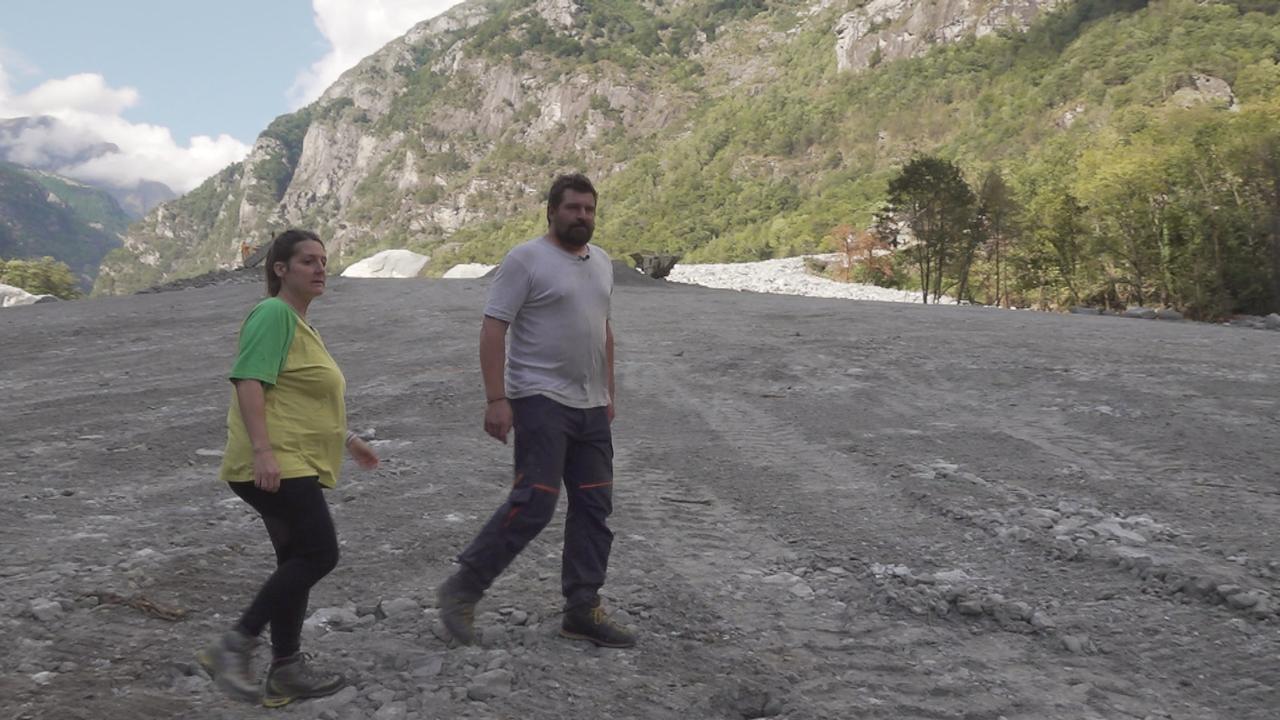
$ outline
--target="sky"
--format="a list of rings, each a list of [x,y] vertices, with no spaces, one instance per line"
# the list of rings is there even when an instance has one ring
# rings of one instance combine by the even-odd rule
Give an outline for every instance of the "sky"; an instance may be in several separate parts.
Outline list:
[[[114,142],[122,151],[56,171],[81,180],[130,187],[142,180],[157,180],[182,193],[246,155],[258,133],[274,118],[316,99],[341,73],[418,23],[439,14],[457,0],[163,0],[0,0],[0,118],[46,115],[59,119],[57,127],[29,131],[9,141],[18,148],[10,157],[34,163],[94,142]]]

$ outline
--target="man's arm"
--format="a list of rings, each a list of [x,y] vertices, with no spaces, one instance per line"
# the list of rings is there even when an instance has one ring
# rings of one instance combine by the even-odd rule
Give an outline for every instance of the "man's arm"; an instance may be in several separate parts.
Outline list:
[[[480,363],[487,404],[484,423],[485,431],[505,444],[513,423],[513,413],[505,394],[505,338],[509,323],[490,316],[485,316],[482,325],[479,347]]]
[[[614,362],[614,337],[610,321],[606,319],[606,332],[605,341],[607,372],[607,385],[609,397],[609,403],[607,407],[608,418],[611,423],[615,415],[615,400],[616,396],[615,385]]]

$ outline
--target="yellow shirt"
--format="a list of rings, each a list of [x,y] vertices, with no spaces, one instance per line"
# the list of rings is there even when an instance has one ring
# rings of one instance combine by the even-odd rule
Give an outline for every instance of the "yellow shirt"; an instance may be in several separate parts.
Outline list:
[[[335,486],[344,455],[346,428],[345,405],[345,379],[315,330],[286,303],[278,298],[268,298],[255,307],[241,326],[238,357],[230,375],[231,380],[260,381],[264,385],[267,434],[283,478],[318,476],[321,485],[330,488]],[[222,480],[230,482],[253,481],[253,448],[233,389],[227,420],[228,438],[220,474]]]

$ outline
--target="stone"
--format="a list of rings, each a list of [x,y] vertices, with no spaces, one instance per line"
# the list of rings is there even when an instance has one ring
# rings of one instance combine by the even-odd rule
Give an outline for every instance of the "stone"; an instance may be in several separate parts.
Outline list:
[[[1244,591],[1244,588],[1236,584],[1230,583],[1221,583],[1216,586],[1215,590],[1224,599],[1236,594]]]
[[[504,696],[510,693],[514,677],[510,671],[505,669],[496,669],[484,672],[476,676],[466,689],[466,695],[469,699],[479,701],[486,701],[497,697]]]
[[[501,624],[493,624],[485,626],[479,630],[479,634],[480,644],[485,647],[492,647],[503,644],[506,637],[506,630]]]
[[[661,279],[667,277],[676,264],[681,258],[680,254],[646,253],[637,252],[630,255],[635,262],[637,270],[655,279]]]
[[[1049,616],[1045,613],[1037,610],[1030,617],[1029,622],[1032,627],[1041,630],[1048,630],[1056,627],[1056,622]]]
[[[361,618],[353,608],[336,608],[332,607],[318,609],[305,621],[304,626],[313,630],[320,629],[350,629],[357,626],[361,623]],[[373,616],[365,616],[373,621]]]
[[[43,671],[33,674],[31,677],[32,681],[39,686],[45,686],[51,683],[56,676],[56,673],[47,671]]]
[[[1023,621],[1029,620],[1032,616],[1032,609],[1027,603],[1019,601],[1005,603],[1001,609],[1009,618],[1016,620]]]
[[[761,582],[772,585],[787,585],[802,582],[802,579],[791,573],[783,572],[767,576],[761,579]]]
[[[421,606],[417,601],[410,598],[402,597],[380,603],[379,607],[384,616],[389,619],[395,619],[407,616],[414,616],[421,610]]]
[[[1238,103],[1230,84],[1221,78],[1194,72],[1190,78],[1191,84],[1180,88],[1174,92],[1171,99],[1174,104],[1185,109],[1198,105],[1207,104],[1217,105],[1233,111],[1238,110]]]
[[[1272,599],[1264,597],[1260,599],[1249,611],[1254,618],[1265,619],[1275,615],[1276,611],[1275,606]]]
[[[443,279],[473,279],[483,277],[497,266],[477,263],[463,263],[452,267],[443,274]]]
[[[373,716],[375,720],[402,720],[408,717],[408,711],[406,703],[402,702],[392,702],[379,708]]]
[[[814,592],[810,586],[802,582],[797,582],[787,589],[794,596],[804,599],[813,597]]]
[[[327,710],[335,710],[343,708],[349,705],[357,699],[359,695],[357,687],[349,685],[330,697],[317,699],[311,703],[314,707],[322,711]]]
[[[33,294],[17,287],[5,284],[0,284],[0,307],[12,307],[37,304],[51,300],[56,301],[54,296]]]
[[[414,678],[419,680],[438,676],[443,671],[444,660],[443,656],[438,655],[434,655],[414,661],[410,675]]]
[[[977,616],[983,614],[983,607],[980,601],[970,599],[961,601],[956,604],[957,610],[960,614],[968,616]]]
[[[1232,608],[1238,610],[1243,610],[1251,608],[1257,605],[1263,598],[1261,594],[1255,591],[1247,591],[1234,594],[1227,598],[1227,605]]]
[[[1280,314],[1272,313],[1264,317],[1263,324],[1267,329],[1274,330],[1280,330]]]
[[[394,249],[383,251],[352,264],[343,271],[342,277],[353,278],[417,278],[430,259],[429,256],[421,255],[405,249]]]
[[[1170,308],[1161,308],[1156,311],[1155,319],[1170,321],[1180,321],[1184,319],[1184,316],[1179,312]]]
[[[1061,638],[1064,649],[1074,654],[1081,654],[1085,652],[1087,640],[1081,637],[1073,635],[1066,635]]]
[[[1155,319],[1157,314],[1155,309],[1138,306],[1128,308],[1123,312],[1123,316],[1128,318],[1149,319]]]
[[[513,610],[508,617],[508,620],[512,625],[521,626],[525,625],[528,620],[528,613],[522,610]]]
[[[1097,315],[1101,314],[1101,310],[1102,309],[1084,306],[1072,306],[1069,311],[1071,314],[1092,315]]]
[[[1110,537],[1129,544],[1144,545],[1148,542],[1147,538],[1139,533],[1122,527],[1117,520],[1111,519],[1107,519],[1089,526],[1093,530],[1103,537]]]
[[[46,623],[51,623],[62,617],[63,613],[62,607],[58,602],[47,599],[39,599],[31,602],[30,609],[31,613],[40,621]]]

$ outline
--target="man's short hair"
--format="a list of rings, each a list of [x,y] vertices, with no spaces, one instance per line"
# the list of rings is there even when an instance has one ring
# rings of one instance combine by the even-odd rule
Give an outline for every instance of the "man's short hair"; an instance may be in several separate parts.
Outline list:
[[[548,209],[553,210],[559,207],[562,201],[566,190],[572,190],[582,193],[590,193],[594,200],[598,201],[598,194],[592,183],[584,174],[575,173],[573,174],[563,174],[556,177],[548,194]]]

